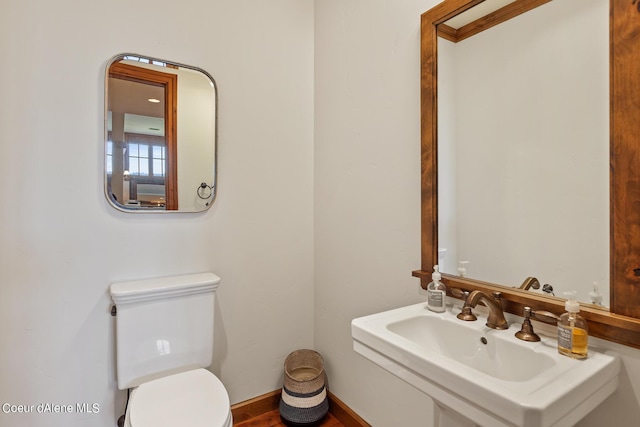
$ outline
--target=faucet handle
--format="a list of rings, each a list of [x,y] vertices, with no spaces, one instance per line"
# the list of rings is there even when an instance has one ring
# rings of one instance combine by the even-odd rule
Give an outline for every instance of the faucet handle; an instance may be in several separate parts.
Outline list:
[[[453,296],[458,298],[462,298],[464,303],[463,304],[462,310],[456,317],[461,320],[468,321],[474,321],[478,318],[472,313],[471,308],[467,301],[470,292],[455,288],[450,288],[450,291]]]
[[[532,309],[531,313],[531,317],[539,321],[550,324],[555,324],[559,321],[560,317],[548,311],[533,311]]]
[[[528,307],[524,307],[524,320],[520,331],[515,334],[516,337],[525,341],[535,342],[540,341],[540,337],[534,332],[530,319],[532,318],[545,323],[554,324],[559,321],[559,316],[547,311],[535,311]]]
[[[516,332],[515,336],[519,339],[530,342],[537,342],[541,340],[539,335],[534,332],[530,319],[534,313],[529,306],[524,307],[524,312],[523,314],[524,318],[521,329],[520,331]]]
[[[461,289],[456,288],[452,287],[449,287],[449,290],[452,296],[458,298],[463,298],[466,303],[466,296],[468,296],[468,292]]]

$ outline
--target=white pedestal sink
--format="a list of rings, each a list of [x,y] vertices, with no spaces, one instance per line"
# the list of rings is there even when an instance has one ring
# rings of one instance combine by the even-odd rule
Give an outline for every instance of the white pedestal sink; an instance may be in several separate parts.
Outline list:
[[[486,317],[478,316],[478,321],[466,322],[455,318],[460,309],[449,309],[444,313],[435,313],[427,310],[425,302],[355,319],[351,323],[355,351],[429,395],[436,404],[434,426],[533,427],[552,427],[572,426],[617,389],[620,361],[617,355],[590,348],[587,360],[575,360],[559,354],[555,339],[543,338],[541,342],[532,343],[519,340],[514,335],[520,328],[520,323],[511,323],[509,330],[495,330],[485,327]]]

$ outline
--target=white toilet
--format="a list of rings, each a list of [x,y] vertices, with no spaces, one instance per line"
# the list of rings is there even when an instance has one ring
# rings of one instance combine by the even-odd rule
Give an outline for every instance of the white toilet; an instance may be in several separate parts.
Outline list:
[[[116,283],[111,285],[110,290],[116,309],[117,382],[119,390],[132,389],[127,406],[124,425],[128,427],[173,427],[181,425],[193,427],[232,427],[232,418],[228,394],[220,380],[206,368],[211,365],[213,355],[214,317],[214,297],[221,278],[212,273],[189,275]]]

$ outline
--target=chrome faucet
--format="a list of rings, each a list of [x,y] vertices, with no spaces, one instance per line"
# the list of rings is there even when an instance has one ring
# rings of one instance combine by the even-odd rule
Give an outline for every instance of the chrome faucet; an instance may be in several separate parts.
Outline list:
[[[519,289],[528,290],[531,288],[536,289],[536,290],[540,288],[540,283],[537,278],[533,277],[529,277],[520,285]]]
[[[474,307],[479,303],[481,303],[489,309],[489,313],[486,326],[493,329],[508,329],[508,324],[505,318],[502,307],[501,296],[502,296],[500,292],[494,292],[492,297],[479,290],[474,290],[469,295],[467,299],[467,303],[470,307]]]

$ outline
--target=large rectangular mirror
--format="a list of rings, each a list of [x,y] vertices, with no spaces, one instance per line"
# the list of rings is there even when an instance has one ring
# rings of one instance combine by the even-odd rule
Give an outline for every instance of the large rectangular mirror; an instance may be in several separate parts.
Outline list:
[[[550,2],[459,42],[439,37],[438,42],[438,236],[441,272],[456,274],[461,260],[470,278],[519,288],[528,277],[535,277],[542,284],[528,290],[563,296],[564,291],[576,291],[579,302],[599,301],[604,308],[609,305],[609,8],[608,0],[563,0]],[[443,23],[451,28],[466,25],[463,14]]]
[[[425,288],[431,278],[432,265],[439,263],[439,249],[446,249],[444,280],[448,286],[466,290],[501,291],[505,311],[521,315],[525,306],[557,313],[564,312],[564,299],[518,288],[527,277],[540,274],[543,283],[548,279],[573,288],[584,281],[588,290],[595,281],[609,282],[609,311],[586,303],[581,311],[588,322],[590,335],[640,348],[640,215],[639,204],[640,116],[640,6],[638,1],[616,0],[445,0],[422,15],[421,46],[422,198],[422,266],[413,273]],[[469,132],[440,120],[453,96],[444,92],[449,75],[440,70],[439,60],[449,47],[439,42],[439,36],[458,41],[504,25],[515,17],[526,18],[517,22],[515,32],[526,29],[525,21],[537,14],[543,15],[547,6],[555,12],[546,15],[541,32],[535,36],[503,35],[490,49],[480,48],[475,52],[476,64],[466,62],[465,68],[477,68],[480,76],[484,62],[495,62],[506,69],[494,71],[500,83],[523,95],[512,97],[519,103],[500,112],[509,123],[477,111],[495,103],[503,104],[511,94],[497,86],[465,114],[479,126]],[[444,190],[444,183],[458,178],[448,168],[445,139],[460,141],[460,135],[471,138],[484,132],[488,135],[483,144],[493,144],[492,136],[510,127],[515,127],[498,152],[487,156],[472,145],[462,151],[475,150],[470,161],[457,163],[457,168],[469,168],[472,179],[480,179],[479,175],[497,175],[497,180],[466,191],[462,199],[477,199],[464,208],[470,216],[490,209],[485,205],[503,203],[502,210],[488,212],[485,218],[500,217],[500,224],[487,225],[489,233],[481,234],[484,223],[447,226],[445,216],[458,220],[463,202],[455,189]],[[515,56],[526,56],[541,40],[561,33],[560,21],[568,21],[569,28],[592,12],[597,21],[581,37],[578,28],[563,33],[565,38],[554,42],[559,45],[572,38],[585,37],[591,41],[582,47],[575,45],[567,50],[589,50],[587,57],[602,56],[603,40],[593,40],[591,32],[608,34],[608,63],[567,61],[574,71],[568,74],[554,70],[554,63],[567,62],[560,51],[540,62],[528,63],[535,70],[510,69],[512,57],[508,60],[476,55],[492,54],[501,44]],[[550,255],[561,258],[560,264],[545,272],[546,254],[525,255],[533,261],[508,277],[501,275],[514,264],[527,264],[512,258],[498,246],[543,246],[548,240],[551,246],[558,241],[565,250]],[[463,232],[486,252],[474,252],[479,262],[469,259],[469,278],[458,275],[456,263],[469,256],[460,252]],[[477,14],[473,21],[459,26],[450,20],[477,6],[485,7],[498,4],[497,8]],[[516,202],[505,203],[485,187],[509,187],[512,182],[518,191],[509,194]],[[575,206],[567,205],[554,211],[564,199],[577,197],[587,204],[563,218],[558,211],[572,211]],[[554,73],[564,81],[550,93],[540,77]],[[527,236],[521,237],[505,216],[506,212],[529,228]],[[455,215],[439,204],[455,193]],[[486,242],[498,234],[497,228],[508,226],[511,232],[493,242]],[[599,78],[590,82],[570,76],[581,71]],[[465,83],[469,91],[482,92],[481,82]],[[546,151],[553,148],[566,152],[561,164],[553,164],[560,153]],[[532,107],[539,105],[537,119],[526,120]],[[608,10],[608,32],[602,24],[603,10]],[[577,258],[578,265],[569,265],[575,251],[584,251]],[[588,258],[584,246],[592,246],[596,257]],[[520,144],[533,135],[535,144],[526,146]],[[577,234],[562,235],[565,229],[579,229]],[[578,97],[584,105],[572,105],[570,98]],[[564,189],[558,194],[552,195],[550,186]],[[545,228],[555,228],[551,236],[543,234]],[[524,175],[527,180],[504,179]],[[492,263],[483,273],[484,261]],[[609,180],[604,174],[605,164],[609,172]],[[537,173],[551,176],[536,179]],[[568,13],[559,13],[563,7],[569,8]],[[473,69],[464,72],[474,77]],[[606,86],[601,79],[608,74]],[[534,190],[525,196],[524,189]],[[576,163],[584,157],[587,163]],[[594,181],[590,175],[602,177]]]
[[[216,196],[217,108],[217,96],[215,83],[212,77],[202,69],[173,62],[136,54],[119,54],[107,63],[105,81],[105,194],[111,205],[121,211],[138,213],[145,212],[197,212],[209,209]]]

